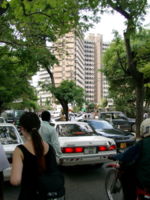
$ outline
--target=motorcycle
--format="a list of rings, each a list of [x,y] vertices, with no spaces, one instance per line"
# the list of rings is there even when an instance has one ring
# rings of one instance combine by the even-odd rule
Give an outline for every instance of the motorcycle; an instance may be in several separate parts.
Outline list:
[[[112,162],[114,163],[109,163],[105,166],[107,173],[106,172],[105,187],[106,193],[109,200],[120,200],[124,198],[123,189],[122,184],[120,178],[122,172],[121,172],[120,168],[120,164],[117,162]],[[139,188],[137,185],[136,192],[136,200],[145,200],[150,199],[150,190]]]

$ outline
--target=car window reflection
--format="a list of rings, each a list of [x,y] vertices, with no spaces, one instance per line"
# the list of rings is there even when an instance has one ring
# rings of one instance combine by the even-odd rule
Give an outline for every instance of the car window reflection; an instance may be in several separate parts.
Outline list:
[[[18,143],[18,139],[16,135],[16,131],[15,131],[14,127],[0,127],[0,143],[3,144],[17,144]]]
[[[56,129],[60,137],[61,136],[69,137],[74,136],[88,136],[93,135],[95,134],[91,131],[93,130],[89,128],[88,130],[86,127],[87,126],[80,126],[76,124],[60,124],[62,125],[57,125]]]

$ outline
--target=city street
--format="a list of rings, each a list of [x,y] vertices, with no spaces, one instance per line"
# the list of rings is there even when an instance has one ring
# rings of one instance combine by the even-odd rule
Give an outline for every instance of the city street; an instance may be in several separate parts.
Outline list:
[[[81,166],[77,167],[66,167],[61,169],[63,172],[65,176],[66,196],[66,200],[107,200],[106,193],[105,195],[104,182],[105,174],[103,169],[98,166]],[[18,193],[19,191],[19,187],[14,187],[9,185],[11,184],[6,183],[5,186],[5,200],[17,200]]]

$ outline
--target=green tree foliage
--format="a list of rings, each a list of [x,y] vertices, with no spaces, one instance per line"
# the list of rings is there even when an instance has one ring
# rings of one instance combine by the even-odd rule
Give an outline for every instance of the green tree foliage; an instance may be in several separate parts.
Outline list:
[[[14,49],[7,46],[1,46],[0,49],[0,72],[1,70],[0,77],[0,110],[7,108],[7,104],[8,104],[16,100],[21,99],[24,101],[24,105],[26,104],[30,105],[34,105],[36,101],[38,99],[36,98],[35,97],[35,92],[31,85],[29,80],[30,80],[37,70],[37,57],[33,49],[25,48],[20,48]],[[33,101],[34,103],[29,103],[29,101]]]
[[[55,86],[48,84],[47,86],[46,84],[42,86],[48,91],[50,91],[59,102],[62,106],[63,107],[63,111],[66,117],[67,122],[68,120],[68,104],[71,103],[76,104],[76,105],[81,107],[84,102],[84,92],[82,88],[76,85],[73,81],[65,80],[57,87],[53,87]]]
[[[108,80],[110,87],[110,97],[114,99],[114,104],[115,102],[116,109],[121,110],[127,113],[128,115],[133,116],[135,115],[136,94],[135,90],[136,88],[136,84],[130,75],[127,76],[128,65],[127,64],[126,58],[126,54],[123,41],[121,38],[116,38],[112,43],[105,53],[104,58],[104,67],[103,71],[105,74]],[[137,69],[142,72],[143,72],[144,76],[144,81],[150,83],[150,80],[148,75],[146,74],[150,73],[150,68],[147,68],[148,64],[149,66],[150,59],[149,55],[150,51],[150,45],[149,47],[150,39],[150,31],[148,30],[141,30],[132,40],[132,48],[133,48],[136,55]],[[148,89],[147,85],[145,85],[144,94],[144,98],[147,103],[148,100],[148,93],[149,89]]]

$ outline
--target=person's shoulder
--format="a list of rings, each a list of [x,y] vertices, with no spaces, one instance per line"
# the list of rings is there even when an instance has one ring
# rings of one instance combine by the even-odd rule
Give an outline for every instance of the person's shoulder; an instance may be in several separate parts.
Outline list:
[[[13,156],[23,156],[23,147],[25,146],[21,145],[20,145],[16,146],[16,147],[13,153]]]

